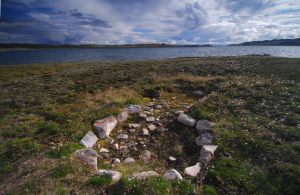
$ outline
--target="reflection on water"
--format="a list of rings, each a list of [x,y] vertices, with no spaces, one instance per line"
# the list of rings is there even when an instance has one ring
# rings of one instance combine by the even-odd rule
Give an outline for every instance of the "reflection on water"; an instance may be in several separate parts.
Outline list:
[[[159,59],[183,57],[193,57],[216,56],[234,56],[258,54],[267,54],[280,57],[300,57],[300,46],[294,46],[290,47],[288,46],[233,46],[229,47],[189,47],[167,48],[81,48],[59,49],[50,49],[28,50],[12,51],[0,52],[0,65],[28,64],[41,63],[65,62],[78,61],[121,60],[134,60],[155,59]]]

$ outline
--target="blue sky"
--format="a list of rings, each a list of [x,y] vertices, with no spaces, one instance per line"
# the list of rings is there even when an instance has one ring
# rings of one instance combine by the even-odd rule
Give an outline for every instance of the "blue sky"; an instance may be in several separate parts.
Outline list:
[[[137,43],[160,43],[183,44],[222,44],[237,43],[247,41],[286,38],[300,38],[300,0],[2,0],[2,17],[0,21],[0,43],[39,43],[62,44],[114,44]]]

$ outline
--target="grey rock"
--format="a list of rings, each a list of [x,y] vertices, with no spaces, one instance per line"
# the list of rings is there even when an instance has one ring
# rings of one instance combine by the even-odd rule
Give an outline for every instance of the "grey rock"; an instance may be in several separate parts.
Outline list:
[[[106,159],[110,159],[110,155],[107,153],[101,153],[101,156],[105,158]]]
[[[176,170],[174,169],[170,169],[172,170],[168,170],[164,175],[164,178],[168,180],[182,180],[183,178],[180,173]]]
[[[115,171],[109,170],[98,170],[97,173],[97,175],[102,176],[110,176],[114,182],[119,181],[122,175],[121,173]]]
[[[131,128],[140,128],[142,126],[139,124],[135,123],[132,123],[128,124],[128,127]]]
[[[155,110],[151,107],[145,107],[144,110],[148,112],[153,112]]]
[[[142,160],[146,163],[148,163],[150,161],[151,157],[151,152],[148,150],[144,150],[142,154],[139,156],[141,160]]]
[[[201,150],[201,154],[199,158],[199,162],[203,164],[208,164],[212,159],[214,155],[214,153],[218,147],[219,146],[213,145],[207,145],[203,146]]]
[[[133,114],[138,113],[141,111],[141,106],[137,105],[130,104],[126,106],[126,110],[129,114]]]
[[[201,90],[195,90],[197,91],[193,91],[193,95],[194,94],[201,97],[205,96],[205,93]]]
[[[211,129],[213,125],[213,123],[207,120],[199,120],[196,125],[196,129],[198,130],[199,134],[206,133],[210,133],[212,130]]]
[[[128,135],[126,134],[119,134],[117,137],[117,139],[128,139]]]
[[[203,133],[205,134],[201,134],[199,137],[197,137],[195,141],[197,145],[202,146],[207,145],[211,145],[213,140],[213,138],[212,134],[208,133]]]
[[[128,118],[128,112],[126,111],[125,111],[121,112],[121,113],[117,115],[116,120],[117,118],[117,121],[121,123],[121,122],[125,122]]]
[[[92,148],[97,141],[98,139],[96,135],[91,131],[90,131],[81,139],[80,144],[85,146],[87,148]]]
[[[185,168],[184,173],[189,176],[193,177],[197,177],[197,176],[200,172],[201,168],[200,163],[197,163],[196,165]]]
[[[120,164],[121,162],[119,158],[113,158],[112,160],[112,164]]]
[[[149,132],[147,128],[144,128],[142,129],[143,135],[149,135]]]
[[[113,116],[109,116],[103,119],[99,120],[97,120],[94,124],[94,128],[99,138],[104,139],[108,137],[113,129],[117,126],[117,119]]]
[[[84,164],[86,164],[91,167],[95,170],[97,170],[97,152],[91,148],[87,148],[87,149],[78,150],[73,154],[75,158],[77,158],[84,162]]]
[[[180,114],[178,118],[178,122],[179,122],[185,125],[192,127],[196,124],[196,120],[189,116],[185,114]]]
[[[157,105],[156,104],[155,109],[162,109],[162,106],[161,105]]]
[[[125,159],[124,162],[126,164],[130,163],[134,163],[135,161],[133,158],[129,157]]]
[[[146,117],[146,122],[154,122],[155,121],[155,117]]]
[[[138,180],[143,180],[149,177],[155,176],[159,176],[159,174],[157,172],[153,171],[146,171],[148,172],[144,172],[138,173],[128,177],[129,180],[137,179]]]

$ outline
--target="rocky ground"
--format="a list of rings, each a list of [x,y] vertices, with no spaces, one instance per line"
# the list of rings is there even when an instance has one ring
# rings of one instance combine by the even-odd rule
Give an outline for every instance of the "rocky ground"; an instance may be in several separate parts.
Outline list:
[[[299,154],[299,118],[300,97],[299,90],[300,59],[294,59],[248,56],[250,57],[189,58],[155,61],[100,63],[77,63],[7,67],[1,67],[0,76],[0,109],[1,148],[0,194],[184,194],[298,194],[300,181]]]

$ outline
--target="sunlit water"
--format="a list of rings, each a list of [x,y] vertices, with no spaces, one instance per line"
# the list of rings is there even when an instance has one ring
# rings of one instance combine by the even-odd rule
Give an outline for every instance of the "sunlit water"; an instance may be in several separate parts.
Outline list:
[[[59,49],[45,49],[29,50],[7,51],[0,52],[0,65],[32,64],[41,63],[71,62],[74,61],[99,61],[103,60],[107,61],[122,60],[136,60],[159,59],[186,57],[222,56],[237,56],[257,54],[267,54],[279,57],[289,57],[300,58],[300,46],[232,46],[230,47],[188,47],[166,48],[81,48]]]

